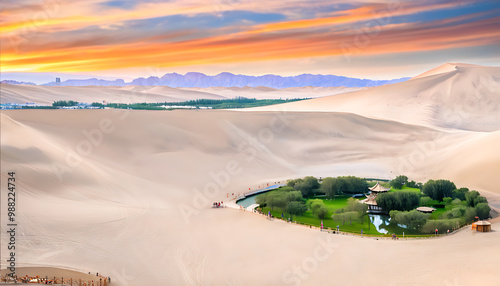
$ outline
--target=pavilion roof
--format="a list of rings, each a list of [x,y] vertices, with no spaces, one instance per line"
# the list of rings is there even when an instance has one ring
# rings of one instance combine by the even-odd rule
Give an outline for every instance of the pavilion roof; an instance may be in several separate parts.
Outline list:
[[[377,184],[373,187],[369,188],[372,192],[376,192],[378,193],[383,192],[387,192],[391,189],[390,188],[386,188],[380,185],[378,181]]]
[[[365,199],[361,202],[368,205],[372,205],[377,206],[376,199],[377,195],[376,194],[372,194],[370,195]]]
[[[417,209],[415,210],[426,213],[431,213],[435,211],[436,210],[435,208],[422,206],[422,207],[415,208]]]
[[[491,223],[486,221],[479,221],[474,224],[478,225],[491,225]]]

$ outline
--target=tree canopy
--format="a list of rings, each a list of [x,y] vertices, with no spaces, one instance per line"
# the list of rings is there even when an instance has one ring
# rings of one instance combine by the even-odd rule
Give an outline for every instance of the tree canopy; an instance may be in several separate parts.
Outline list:
[[[300,191],[296,191],[292,188],[283,187],[277,190],[258,195],[255,200],[258,205],[263,206],[269,206],[273,211],[275,207],[285,209],[288,204],[293,201],[302,201],[303,199],[302,195]]]
[[[376,201],[378,206],[383,208],[386,211],[396,210],[403,211],[408,211],[413,209],[420,205],[420,195],[413,192],[399,191],[397,192],[392,192],[382,193],[377,196]]]
[[[68,100],[70,101],[66,101],[60,100],[62,101],[57,101],[53,102],[52,106],[55,107],[63,107],[74,106],[78,105],[78,102],[76,101]]]
[[[313,214],[314,215],[320,219],[322,219],[326,217],[328,213],[328,210],[324,204],[323,200],[319,199],[315,199],[313,200],[309,200],[307,205]]]
[[[394,210],[390,212],[391,223],[401,224],[406,226],[411,229],[416,230],[420,230],[426,223],[430,215],[422,213],[416,210],[406,211],[403,212],[401,211]]]
[[[287,205],[285,210],[288,213],[293,217],[293,215],[301,215],[307,211],[307,207],[306,206],[303,202],[297,201],[292,201]]]
[[[320,185],[317,178],[310,176],[308,176],[303,179],[299,179],[291,180],[287,183],[287,186],[290,186],[301,192],[304,197],[309,197],[315,193],[316,193],[320,186]]]
[[[394,179],[390,181],[391,188],[392,187],[396,189],[402,189],[402,187],[408,183],[408,177],[403,175],[399,175],[401,176],[398,176]]]
[[[337,178],[328,177],[323,179],[320,187],[320,191],[324,193],[326,197],[330,199],[335,198],[336,194],[340,194],[340,187],[342,182]]]
[[[340,191],[345,194],[360,194],[367,193],[368,191],[368,184],[366,180],[365,179],[353,176],[345,176],[341,177],[338,177],[339,183]]]
[[[455,184],[452,182],[448,180],[429,180],[428,182],[424,184],[422,191],[424,194],[430,197],[435,200],[442,201],[444,197],[452,197],[452,193],[456,188]]]

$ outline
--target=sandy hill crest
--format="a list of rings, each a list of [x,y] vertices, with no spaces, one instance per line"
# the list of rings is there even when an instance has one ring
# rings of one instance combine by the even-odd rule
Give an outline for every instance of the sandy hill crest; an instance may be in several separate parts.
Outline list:
[[[491,67],[463,64],[446,64],[405,82],[371,88],[364,90],[275,106],[257,108],[252,110],[270,111],[274,110],[312,112],[345,112],[354,113],[373,118],[392,120],[406,123],[436,127],[477,131],[489,131],[500,130],[500,67]]]

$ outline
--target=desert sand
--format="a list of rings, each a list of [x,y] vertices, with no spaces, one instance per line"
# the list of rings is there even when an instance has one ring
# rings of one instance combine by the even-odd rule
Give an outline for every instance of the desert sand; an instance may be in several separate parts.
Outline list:
[[[1,115],[2,182],[8,171],[16,171],[19,196],[18,221],[20,226],[18,258],[20,266],[38,266],[67,268],[110,276],[116,285],[323,285],[493,285],[499,280],[500,250],[500,224],[495,220],[492,233],[474,233],[467,229],[446,238],[398,241],[335,235],[277,221],[269,221],[258,215],[230,208],[214,209],[210,208],[212,201],[228,201],[227,195],[305,175],[324,176],[352,175],[383,178],[404,174],[417,181],[441,178],[453,180],[460,186],[482,191],[496,208],[500,208],[500,191],[498,181],[500,136],[497,115],[490,113],[469,117],[460,124],[452,125],[437,112],[424,112],[424,108],[407,106],[424,99],[420,94],[423,90],[436,89],[449,94],[438,105],[446,110],[453,110],[461,98],[450,92],[457,85],[470,88],[459,92],[470,94],[476,85],[464,82],[476,73],[495,72],[499,69],[482,67],[433,75],[411,80],[406,91],[401,89],[403,83],[319,99],[247,111],[217,111],[41,110],[3,111]],[[494,102],[498,102],[498,88],[487,95]],[[361,105],[362,95],[374,97],[374,101]],[[394,102],[399,89],[403,102]],[[342,98],[342,111],[334,102]],[[347,103],[350,95],[356,104]],[[2,224],[2,242],[6,233]],[[6,254],[2,252],[1,262],[6,260]],[[458,75],[463,80],[449,80]]]
[[[405,82],[370,88],[365,90],[319,98],[305,102],[289,103],[279,106],[270,106],[248,109],[252,111],[261,110],[270,111],[277,109],[289,111],[312,112],[349,112],[373,118],[392,120],[412,124],[478,131],[494,131],[500,129],[500,68],[479,66],[464,64],[446,64]]]
[[[99,273],[84,273],[72,270],[59,268],[45,267],[21,267],[16,269],[16,273],[18,277],[25,277],[36,278],[37,276],[40,278],[45,278],[53,280],[54,276],[60,284],[60,279],[64,278],[64,281],[68,280],[67,284],[69,284],[72,278],[74,284],[80,281],[81,279],[82,283],[93,282],[97,282],[97,285],[99,285],[99,280],[102,284],[105,277],[96,275]],[[0,272],[3,278],[8,273],[7,269],[3,269]],[[42,272],[44,276],[39,276]]]
[[[65,100],[72,100],[85,103],[100,102],[105,101],[109,103],[133,103],[180,102],[201,99],[230,99],[238,97],[242,97],[262,99],[283,99],[306,98],[313,98],[361,90],[361,88],[335,87],[312,87],[294,88],[276,89],[265,87],[247,87],[239,88],[235,87],[231,88],[222,87],[200,88],[174,88],[166,86],[133,86],[117,87],[87,86],[80,87],[20,85],[0,84],[1,98],[1,103],[17,103],[21,104],[32,103],[43,105],[51,105],[54,101]]]

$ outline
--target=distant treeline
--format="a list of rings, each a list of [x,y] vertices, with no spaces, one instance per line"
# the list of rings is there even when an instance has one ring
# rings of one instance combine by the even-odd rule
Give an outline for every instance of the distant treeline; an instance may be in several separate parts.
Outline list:
[[[77,106],[79,102],[70,100],[68,101],[64,101],[60,100],[62,101],[57,101],[53,102],[52,106],[55,107],[64,107]]]
[[[80,108],[89,108],[89,107],[126,109],[147,110],[170,110],[184,108],[187,106],[197,109],[202,108],[221,109],[244,108],[256,107],[279,104],[303,100],[308,98],[296,99],[262,99],[239,97],[231,99],[201,99],[178,102],[137,103],[133,103],[129,104],[125,103],[108,103],[94,102],[90,104],[80,104],[79,102],[71,100],[65,101],[66,100],[54,101],[51,106],[21,106],[25,109],[53,109],[67,107],[72,107],[81,105]],[[171,108],[166,108],[163,106],[168,106]]]
[[[209,107],[213,109],[221,109],[244,108],[272,105],[297,101],[303,100],[305,99],[263,99],[261,100],[252,98],[237,97],[233,99],[200,99],[181,102],[170,102],[148,103],[119,104],[115,103],[110,103],[106,105],[106,107],[126,109],[158,110],[165,110],[164,106],[172,106],[168,109],[176,109],[175,106],[193,106],[194,108]]]

